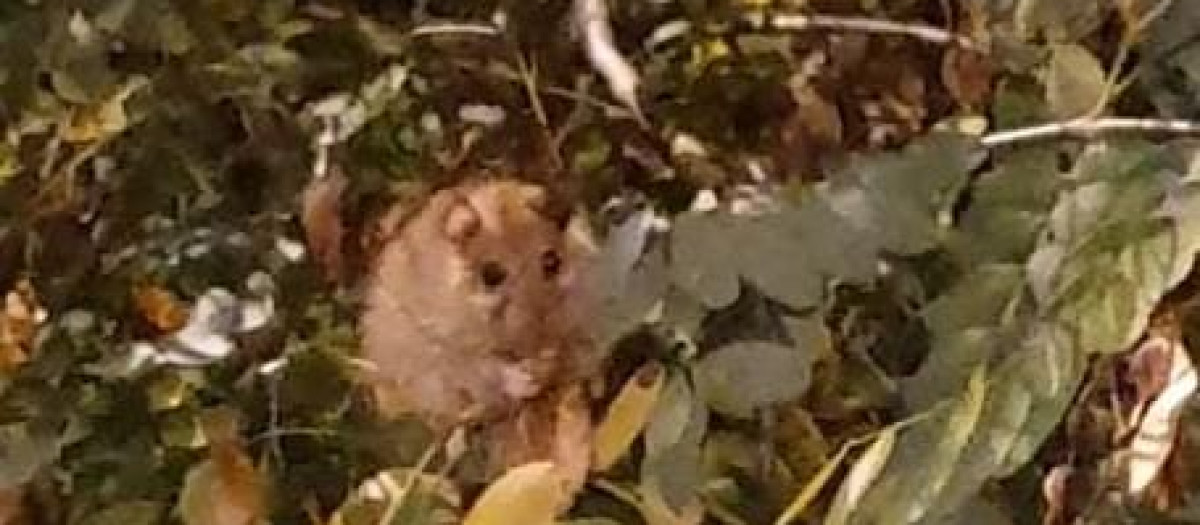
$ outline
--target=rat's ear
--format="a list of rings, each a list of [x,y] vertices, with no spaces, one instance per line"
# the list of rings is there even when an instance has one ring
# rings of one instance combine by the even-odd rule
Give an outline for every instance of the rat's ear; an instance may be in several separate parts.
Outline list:
[[[476,234],[481,226],[481,219],[477,211],[467,199],[458,198],[451,203],[444,216],[443,231],[453,242],[461,242]]]
[[[521,199],[527,206],[540,214],[545,212],[549,203],[549,196],[547,190],[541,186],[529,184],[523,184],[516,189]]]
[[[577,209],[566,218],[563,228],[565,244],[568,250],[578,257],[588,258],[596,256],[600,251],[596,234],[589,221],[587,213],[582,209]]]

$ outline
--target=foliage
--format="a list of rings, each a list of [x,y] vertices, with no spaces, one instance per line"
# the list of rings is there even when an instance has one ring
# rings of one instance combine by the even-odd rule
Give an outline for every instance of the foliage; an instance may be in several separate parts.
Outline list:
[[[1185,350],[1195,335],[1193,262],[1200,247],[1200,144],[1180,133],[1082,134],[1000,142],[997,132],[1068,119],[1087,125],[1110,115],[1179,120],[1200,116],[1200,4],[1167,0],[964,2],[863,1],[575,2],[605,6],[613,34],[576,20],[573,2],[462,2],[64,0],[0,4],[0,282],[8,292],[0,324],[0,523],[165,523],[483,523],[525,521],[576,523],[954,523],[970,519],[1002,523],[1187,519],[1198,495],[1179,479],[1200,429],[1186,403],[1196,386],[1187,351],[1157,352],[1150,341]],[[592,327],[610,357],[590,483],[563,515],[552,469],[535,462],[494,481],[478,479],[470,436],[434,437],[418,421],[378,419],[359,389],[355,356],[357,287],[344,276],[362,271],[373,219],[394,202],[417,198],[424,189],[476,172],[521,174],[579,201],[601,234],[601,261],[592,276],[603,306]],[[305,211],[304,188],[342,175],[340,219]],[[328,277],[329,247],[300,240],[344,241],[346,262]],[[1173,438],[1147,446],[1152,422]],[[1151,481],[1132,489],[1126,471]]]

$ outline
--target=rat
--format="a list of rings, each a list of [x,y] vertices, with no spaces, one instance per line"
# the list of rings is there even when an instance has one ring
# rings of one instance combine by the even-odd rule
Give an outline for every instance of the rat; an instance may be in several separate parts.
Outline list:
[[[534,458],[562,456],[563,440],[587,444],[587,431],[564,421],[586,419],[586,409],[573,392],[599,372],[596,354],[585,325],[591,303],[582,277],[596,250],[581,222],[555,210],[545,186],[503,178],[468,181],[434,192],[414,211],[390,226],[370,272],[361,321],[363,357],[373,368],[369,378],[378,408],[386,415],[416,414],[441,431],[465,424],[481,425],[506,445],[497,447],[498,466],[512,466]],[[571,437],[526,440],[539,426],[553,435],[555,428],[570,428]]]

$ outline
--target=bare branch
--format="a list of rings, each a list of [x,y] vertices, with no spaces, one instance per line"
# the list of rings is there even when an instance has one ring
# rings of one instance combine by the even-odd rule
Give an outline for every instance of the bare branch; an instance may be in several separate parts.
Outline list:
[[[1113,117],[1115,118],[1079,119],[991,133],[981,137],[981,145],[991,148],[1025,142],[1064,138],[1090,139],[1115,134],[1164,135],[1175,137],[1200,137],[1200,122],[1185,120],[1166,120]]]
[[[642,113],[638,99],[638,87],[641,80],[637,71],[616,46],[606,0],[575,0],[573,8],[573,17],[582,37],[584,50],[592,66],[606,81],[612,94],[630,110],[643,127],[648,127],[648,122]]]
[[[917,39],[944,45],[949,44],[981,52],[985,51],[982,45],[964,36],[955,34],[940,28],[923,24],[904,23],[863,17],[847,17],[827,15],[783,14],[764,15],[760,13],[745,15],[743,20],[753,26],[761,28],[794,31],[828,30],[909,36]]]
[[[424,24],[413,29],[409,35],[414,36],[447,35],[464,35],[497,36],[501,34],[500,29],[494,25],[490,24],[481,24],[446,22]]]

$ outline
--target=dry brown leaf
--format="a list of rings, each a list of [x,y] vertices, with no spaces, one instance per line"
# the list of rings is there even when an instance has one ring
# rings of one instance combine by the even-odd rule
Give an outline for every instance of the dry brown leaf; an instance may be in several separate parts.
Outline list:
[[[302,207],[301,220],[305,233],[308,246],[329,281],[335,282],[341,279],[344,264],[342,244],[345,232],[341,215],[341,199],[349,182],[340,169],[334,168],[325,176],[312,179],[302,194]]]
[[[1159,378],[1162,366],[1148,364],[1142,367],[1146,376],[1138,386],[1161,387],[1157,392],[1139,391],[1139,399],[1153,399],[1145,408],[1129,446],[1127,488],[1131,494],[1140,495],[1159,477],[1175,447],[1180,417],[1187,402],[1197,390],[1198,382],[1197,373],[1181,341],[1154,333],[1142,344],[1137,353],[1151,355],[1166,352],[1165,359],[1153,360],[1147,357],[1147,361],[1165,361],[1170,368],[1165,383]]]
[[[123,85],[106,99],[93,104],[76,108],[71,114],[69,119],[65,121],[59,131],[61,138],[67,142],[80,143],[104,140],[125,131],[131,123],[124,106],[126,99],[150,83],[146,77],[136,74],[126,80]]]
[[[993,79],[995,71],[990,58],[982,53],[957,47],[949,47],[943,57],[941,72],[942,81],[952,97],[962,106],[971,109],[979,109],[990,100]]]
[[[266,485],[260,473],[238,441],[236,416],[228,411],[219,410],[210,412],[203,417],[205,432],[211,442],[208,459],[193,467],[185,477],[183,490],[180,496],[181,514],[186,525],[252,525],[261,523],[267,511],[266,498]]]
[[[1055,525],[1069,522],[1067,490],[1073,470],[1069,465],[1057,465],[1048,472],[1043,479],[1042,486],[1043,498],[1046,507],[1043,513],[1043,525]]]
[[[839,146],[842,142],[844,133],[842,120],[838,107],[821,95],[813,84],[797,76],[789,81],[789,86],[793,100],[796,105],[796,112],[794,116],[799,126],[819,145],[826,147]]]
[[[38,302],[37,295],[30,281],[23,279],[5,296],[4,310],[0,314],[0,372],[10,373],[31,358],[32,343],[36,328],[45,314]]]
[[[23,486],[14,486],[0,489],[0,525],[23,525],[29,522],[26,508],[25,497],[25,490]]]
[[[82,108],[72,113],[71,117],[62,128],[60,132],[63,140],[74,143],[89,142],[99,140],[122,131],[128,126],[128,119],[125,113],[122,100],[113,100]]]
[[[136,287],[133,292],[135,306],[141,316],[157,330],[162,333],[170,333],[181,329],[187,322],[189,313],[186,306],[169,290],[152,284],[144,284]]]

